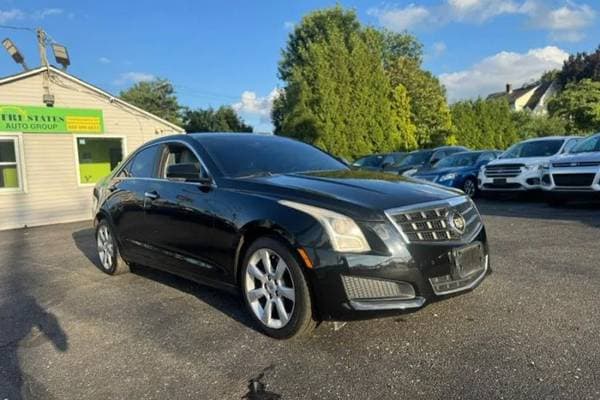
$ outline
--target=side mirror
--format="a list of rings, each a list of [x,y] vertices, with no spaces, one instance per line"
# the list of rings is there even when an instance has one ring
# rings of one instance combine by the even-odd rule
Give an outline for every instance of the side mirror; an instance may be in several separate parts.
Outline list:
[[[201,177],[200,172],[200,166],[196,163],[183,163],[171,165],[167,167],[166,175],[167,179],[172,180],[190,182],[197,182],[203,184],[209,184],[213,181],[209,178]]]

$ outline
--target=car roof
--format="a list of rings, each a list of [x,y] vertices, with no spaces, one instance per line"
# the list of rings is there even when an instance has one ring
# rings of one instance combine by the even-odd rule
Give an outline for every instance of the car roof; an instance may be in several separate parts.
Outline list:
[[[547,140],[562,140],[574,138],[581,138],[581,136],[573,135],[571,136],[550,136],[534,138],[524,140],[518,143],[528,142],[531,142]]]

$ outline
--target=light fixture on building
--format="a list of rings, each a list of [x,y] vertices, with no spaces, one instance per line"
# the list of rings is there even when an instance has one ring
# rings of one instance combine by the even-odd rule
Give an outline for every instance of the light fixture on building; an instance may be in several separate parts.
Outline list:
[[[53,52],[57,63],[61,65],[65,71],[67,68],[70,64],[70,60],[67,49],[65,46],[55,43],[53,43],[52,46]]]
[[[2,41],[3,46],[16,63],[20,64],[26,72],[28,68],[25,62],[24,57],[22,54],[15,45],[10,39],[7,38]]]

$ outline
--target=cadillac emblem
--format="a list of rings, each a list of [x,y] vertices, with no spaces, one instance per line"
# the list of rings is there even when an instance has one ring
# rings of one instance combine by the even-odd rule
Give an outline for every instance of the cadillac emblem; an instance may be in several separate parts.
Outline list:
[[[453,230],[459,235],[460,235],[464,234],[466,226],[466,222],[464,218],[460,213],[456,212],[453,212],[449,214],[448,219],[448,224],[452,230]]]

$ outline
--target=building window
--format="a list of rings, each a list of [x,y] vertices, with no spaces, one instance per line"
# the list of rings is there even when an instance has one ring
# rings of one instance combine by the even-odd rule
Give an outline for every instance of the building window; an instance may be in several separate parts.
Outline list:
[[[94,184],[109,174],[123,160],[123,152],[122,139],[116,138],[83,138],[77,138],[78,165],[80,184]]]
[[[15,137],[4,137],[0,136],[0,192],[5,191],[20,191],[22,188],[22,183],[19,156],[18,139]]]

